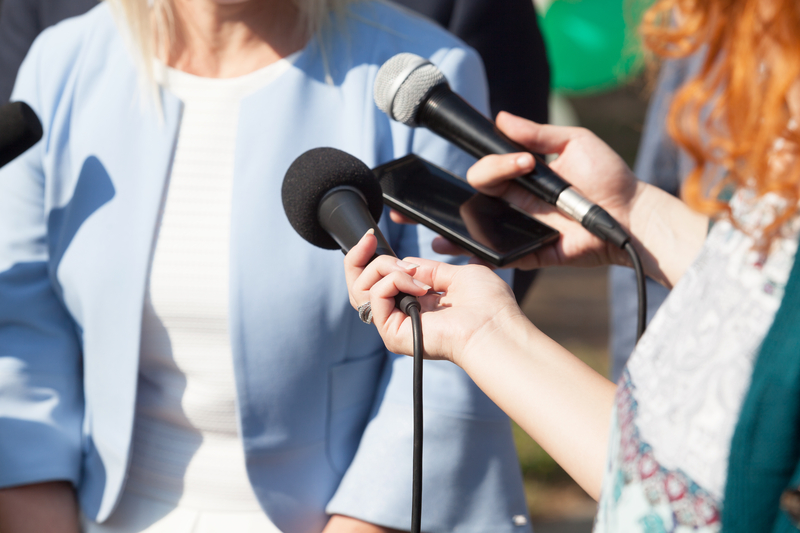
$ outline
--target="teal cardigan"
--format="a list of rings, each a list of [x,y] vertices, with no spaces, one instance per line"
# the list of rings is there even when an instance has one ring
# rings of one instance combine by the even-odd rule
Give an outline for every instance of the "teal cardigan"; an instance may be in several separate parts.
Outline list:
[[[780,509],[779,500],[783,491],[800,485],[800,262],[795,260],[780,308],[762,346],[754,368],[751,385],[744,402],[731,444],[727,481],[722,517],[723,531],[727,533],[781,533],[797,530],[786,512]]]

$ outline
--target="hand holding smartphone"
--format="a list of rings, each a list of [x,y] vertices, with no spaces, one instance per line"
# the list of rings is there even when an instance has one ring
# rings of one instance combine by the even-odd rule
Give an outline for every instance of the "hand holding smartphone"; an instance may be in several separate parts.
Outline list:
[[[555,241],[559,234],[556,230],[538,221],[501,199],[485,195],[472,188],[466,181],[412,154],[372,169],[381,184],[385,204],[407,217],[427,227],[482,259],[496,266],[501,267]]]

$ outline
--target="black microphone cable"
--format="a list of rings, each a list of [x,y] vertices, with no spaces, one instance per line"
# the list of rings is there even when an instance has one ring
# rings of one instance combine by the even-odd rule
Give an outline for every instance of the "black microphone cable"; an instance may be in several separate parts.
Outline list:
[[[632,243],[629,241],[624,244],[623,249],[628,253],[634,270],[636,275],[638,300],[637,319],[637,335],[636,339],[638,343],[646,328],[647,316],[647,307],[646,284],[643,266],[639,256],[635,248]]]
[[[422,463],[423,441],[423,400],[422,396],[423,382],[423,337],[419,303],[409,306],[408,314],[411,320],[413,335],[413,454],[412,503],[411,533],[420,533],[421,528],[422,490]]]

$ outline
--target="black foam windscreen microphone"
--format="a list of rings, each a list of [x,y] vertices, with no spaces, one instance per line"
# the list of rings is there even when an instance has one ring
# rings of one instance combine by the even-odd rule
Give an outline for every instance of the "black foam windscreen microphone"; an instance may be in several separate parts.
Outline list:
[[[5,165],[29,149],[41,139],[43,132],[41,123],[35,112],[25,102],[13,102],[0,107],[0,167]]]
[[[504,154],[530,151],[510,139],[497,128],[494,123],[474,108],[451,89],[445,77],[437,67],[422,57],[408,53],[402,53],[394,56],[384,63],[377,74],[374,87],[375,104],[392,119],[412,127],[424,126],[477,158],[492,154]],[[606,211],[586,199],[565,180],[552,170],[540,156],[532,153],[537,163],[532,172],[515,180],[526,189],[580,223],[593,234],[622,248],[629,240],[628,235]]]
[[[373,229],[378,242],[375,254],[371,260],[380,255],[396,256],[377,225],[383,210],[382,189],[372,170],[356,157],[334,148],[314,148],[300,155],[290,166],[285,175],[282,187],[282,199],[285,212],[290,223],[298,234],[313,245],[327,249],[340,249],[345,253],[355,246],[369,229]],[[401,293],[396,298],[398,308],[407,314],[409,305],[419,306],[417,299],[413,296]]]

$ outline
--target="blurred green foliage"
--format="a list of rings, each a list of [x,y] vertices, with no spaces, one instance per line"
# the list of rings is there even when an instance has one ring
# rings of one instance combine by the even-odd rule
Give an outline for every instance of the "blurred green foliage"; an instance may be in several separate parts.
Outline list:
[[[571,479],[568,474],[529,436],[517,424],[512,422],[512,426],[514,438],[518,453],[521,469],[524,477],[535,479],[541,483],[554,484],[567,482]]]
[[[539,20],[552,70],[552,89],[565,94],[591,94],[608,90],[622,85],[642,71],[644,57],[638,29],[643,13],[652,2],[647,0],[552,0],[544,10],[540,10]]]

